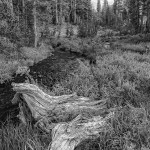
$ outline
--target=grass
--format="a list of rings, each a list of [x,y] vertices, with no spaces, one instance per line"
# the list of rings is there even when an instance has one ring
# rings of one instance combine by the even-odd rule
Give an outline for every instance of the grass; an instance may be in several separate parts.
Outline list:
[[[51,55],[51,52],[53,52],[53,48],[49,46],[42,43],[40,47],[36,48],[28,47],[22,47],[20,50],[20,55],[21,55],[20,57],[24,59],[27,59],[35,61],[33,62],[36,63],[46,58],[50,55]]]
[[[121,45],[120,45],[122,50],[124,51],[128,51],[140,53],[140,54],[149,53],[150,51],[150,49],[149,44],[144,43],[136,44],[125,43],[121,43]]]
[[[4,128],[0,129],[0,146],[2,150],[34,150],[45,150],[46,146],[50,143],[51,139],[51,138],[50,134],[47,134],[37,129],[32,130],[34,129],[29,125],[30,126],[26,127],[22,124],[16,127],[10,123]]]
[[[75,92],[79,95],[87,97],[94,98],[92,99],[98,98],[98,89],[96,81],[94,80],[94,76],[92,74],[91,70],[87,61],[83,62],[80,60],[78,60],[79,64],[79,65],[78,69],[77,69],[73,72],[67,75],[66,79],[61,81],[61,82],[56,83],[53,87],[53,89],[52,91],[55,95],[70,94],[74,92]]]
[[[150,104],[149,100],[150,80],[150,54],[144,54],[134,53],[137,48],[141,49],[141,47],[133,44],[134,45],[124,45],[127,49],[131,48],[133,52],[125,51],[106,53],[106,55],[102,55],[99,51],[103,51],[101,45],[97,45],[95,51],[98,52],[97,61],[97,65],[91,67],[87,60],[78,60],[79,67],[70,73],[67,69],[65,79],[59,80],[53,87],[51,91],[44,89],[44,91],[52,95],[70,94],[75,92],[79,95],[85,96],[93,99],[99,99],[103,98],[107,99],[106,106],[109,111],[115,110],[115,117],[110,120],[109,124],[111,130],[107,131],[103,131],[100,135],[96,140],[89,141],[89,140],[83,142],[74,149],[77,150],[136,150],[150,150],[150,110],[149,108]],[[42,150],[47,149],[51,141],[51,134],[48,135],[38,129],[33,129],[31,126],[25,127],[21,124],[15,126],[10,123],[8,125],[3,127],[0,131],[0,145],[4,150],[17,149],[24,150],[29,149]],[[19,64],[13,62],[8,65],[10,70],[14,68]],[[28,58],[29,60],[34,59],[35,54],[32,50]],[[25,50],[23,53],[28,55],[30,51],[29,49]],[[2,63],[4,65],[2,71],[4,71],[6,64]],[[7,59],[2,57],[4,61]],[[7,75],[7,69],[6,72]]]
[[[127,43],[132,43],[137,44],[142,42],[146,43],[144,42],[149,42],[150,40],[150,34],[148,33],[146,34],[139,34],[131,36],[129,36],[131,37],[125,40]]]
[[[80,144],[76,149],[78,150],[82,150],[86,149],[91,150],[106,150],[113,149],[128,150],[141,149],[145,150],[150,148],[149,134],[150,128],[150,120],[149,97],[149,78],[150,64],[146,61],[142,62],[136,58],[144,59],[149,58],[149,56],[131,53],[127,52],[119,54],[114,52],[113,54],[104,56],[103,59],[97,59],[97,67],[93,67],[94,75],[87,62],[81,62],[79,67],[73,74],[69,75],[66,80],[56,84],[53,89],[53,91],[56,95],[67,94],[74,92],[76,92],[80,95],[87,96],[95,99],[100,97],[99,92],[100,90],[102,98],[107,98],[107,105],[108,109],[112,109],[116,108],[115,117],[110,121],[111,131],[106,131],[100,134],[100,137],[92,142],[91,144],[87,141]]]
[[[1,60],[0,63],[0,83],[4,83],[2,82],[10,80],[12,79],[13,72],[14,74],[15,72],[16,71],[19,64],[18,61],[13,60],[15,61],[9,61]]]

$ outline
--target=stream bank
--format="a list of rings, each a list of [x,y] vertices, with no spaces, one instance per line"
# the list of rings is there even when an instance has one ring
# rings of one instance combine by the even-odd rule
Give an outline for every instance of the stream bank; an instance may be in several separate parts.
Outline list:
[[[69,71],[70,72],[77,68],[79,64],[77,60],[79,58],[83,58],[87,59],[89,58],[85,58],[85,56],[80,53],[76,53],[69,51],[64,51],[56,49],[53,53],[54,54],[45,59],[30,67],[29,66],[30,72],[30,74],[35,81],[39,84],[49,89],[50,90],[52,90],[53,85],[63,79],[65,79],[65,78]],[[19,121],[17,117],[15,116],[17,116],[19,112],[19,108],[18,105],[12,105],[11,100],[12,100],[15,93],[12,89],[12,85],[11,87],[12,82],[19,83],[25,82],[26,78],[26,77],[24,74],[23,76],[17,75],[13,75],[13,80],[10,81],[3,84],[0,84],[0,124],[2,124],[6,122],[7,118],[14,123],[18,122]]]

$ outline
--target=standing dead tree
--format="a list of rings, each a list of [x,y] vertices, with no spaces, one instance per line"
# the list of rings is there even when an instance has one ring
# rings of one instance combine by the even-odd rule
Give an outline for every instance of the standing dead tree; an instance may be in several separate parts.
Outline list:
[[[28,120],[32,121],[32,117],[35,121],[34,125],[39,127],[45,131],[52,134],[52,141],[50,145],[50,150],[74,150],[75,147],[84,140],[98,137],[100,132],[111,129],[109,125],[108,120],[113,117],[113,113],[106,114],[105,107],[105,100],[94,101],[94,100],[85,97],[77,96],[76,94],[57,96],[51,96],[45,93],[41,90],[35,85],[26,83],[18,83],[20,84],[12,83],[13,89],[16,93],[11,103],[15,103],[19,102],[20,110],[19,118],[26,124]]]

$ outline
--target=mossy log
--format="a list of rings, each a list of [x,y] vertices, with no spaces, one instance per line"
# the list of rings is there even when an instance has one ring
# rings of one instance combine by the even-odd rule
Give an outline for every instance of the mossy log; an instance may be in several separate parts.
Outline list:
[[[15,103],[19,102],[20,110],[19,118],[26,124],[28,120],[35,119],[35,124],[33,125],[40,127],[45,131],[52,134],[52,141],[50,147],[51,150],[73,150],[78,144],[87,139],[92,138],[92,139],[98,137],[100,132],[102,132],[107,129],[108,130],[110,129],[109,125],[108,120],[113,117],[113,112],[106,115],[105,110],[105,100],[96,101],[89,98],[78,96],[76,94],[57,96],[51,96],[45,93],[35,85],[26,83],[18,83],[20,84],[12,83],[13,89],[16,93],[11,103]],[[105,117],[102,117],[102,114],[105,115]]]

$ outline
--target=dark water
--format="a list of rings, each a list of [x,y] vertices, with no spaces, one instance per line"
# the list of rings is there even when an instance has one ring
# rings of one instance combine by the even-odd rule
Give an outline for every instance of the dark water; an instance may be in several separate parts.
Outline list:
[[[19,111],[18,105],[16,104],[17,105],[12,105],[11,101],[13,98],[15,93],[12,88],[11,83],[14,82],[19,83],[24,82],[25,78],[25,76],[19,77],[19,76],[17,77],[11,81],[7,82],[3,84],[0,84],[0,125],[6,122],[6,121],[9,117],[9,120],[11,120],[15,122],[17,120],[15,119],[19,120],[16,117]]]

